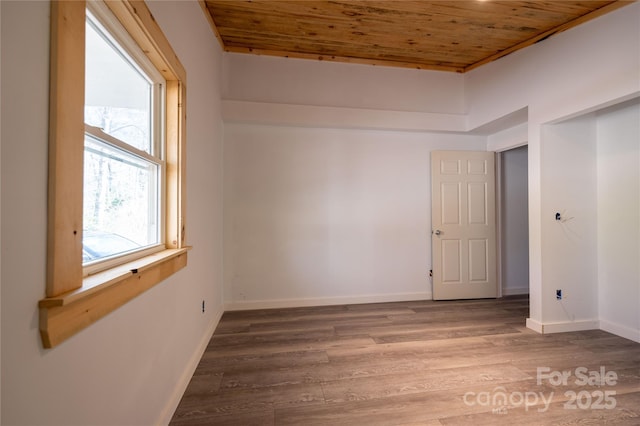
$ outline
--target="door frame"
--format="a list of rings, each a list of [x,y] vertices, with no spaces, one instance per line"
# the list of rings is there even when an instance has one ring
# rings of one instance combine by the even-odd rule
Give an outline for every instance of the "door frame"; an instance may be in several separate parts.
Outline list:
[[[496,216],[496,259],[498,291],[498,298],[503,298],[503,286],[504,282],[503,269],[504,263],[503,230],[504,220],[502,208],[505,201],[502,195],[504,186],[503,177],[503,153],[515,149],[528,145],[528,141],[495,150],[496,156],[495,164],[496,166]]]
[[[495,191],[496,213],[496,263],[497,292],[497,298],[503,298],[503,243],[502,238],[503,234],[502,230],[503,222],[504,221],[502,212],[503,202],[502,192],[503,188],[502,165],[503,158],[502,157],[502,151],[495,151],[495,180],[496,186]]]

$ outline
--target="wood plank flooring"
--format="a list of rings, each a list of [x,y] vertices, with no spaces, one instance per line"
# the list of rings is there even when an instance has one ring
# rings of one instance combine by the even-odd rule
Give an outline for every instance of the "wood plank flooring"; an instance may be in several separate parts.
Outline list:
[[[452,425],[640,425],[640,344],[602,331],[590,331],[541,335],[525,328],[525,319],[528,315],[528,298],[517,297],[504,299],[442,302],[427,301],[231,312],[224,314],[171,421],[171,425]],[[602,368],[609,373],[610,382],[595,384]],[[538,377],[538,369],[544,367],[550,376]],[[582,383],[583,376],[592,378],[591,383]],[[564,382],[559,378],[563,371],[567,378]]]

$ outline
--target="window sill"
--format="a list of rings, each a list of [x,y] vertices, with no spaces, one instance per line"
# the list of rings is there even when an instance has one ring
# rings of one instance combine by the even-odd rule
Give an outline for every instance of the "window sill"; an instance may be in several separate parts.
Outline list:
[[[55,297],[46,298],[39,301],[40,319],[40,332],[44,348],[52,348],[91,324],[162,281],[186,266],[188,247],[179,249],[169,249],[84,278],[80,288]]]

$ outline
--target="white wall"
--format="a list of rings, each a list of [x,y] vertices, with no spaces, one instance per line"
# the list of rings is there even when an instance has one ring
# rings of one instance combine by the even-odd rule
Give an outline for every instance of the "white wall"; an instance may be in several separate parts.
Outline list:
[[[578,252],[560,253],[543,240],[546,235],[543,226],[549,219],[549,211],[543,210],[543,198],[558,198],[558,192],[563,186],[543,185],[543,171],[554,165],[542,152],[546,145],[543,125],[597,110],[639,96],[640,90],[640,4],[634,3],[472,71],[465,75],[465,94],[469,112],[469,127],[473,128],[527,107],[528,113],[529,196],[530,276],[530,317],[527,325],[541,332],[546,323],[553,323],[561,318],[555,298],[555,287],[566,268],[543,270],[544,257],[560,254],[570,263],[579,263]],[[585,307],[577,309],[585,318],[593,313],[593,302],[591,294]]]
[[[419,70],[330,62],[240,54],[227,54],[225,60],[225,86],[223,94],[224,99],[270,103],[372,109],[377,110],[458,114],[465,114],[463,76],[457,73]]]
[[[501,152],[501,214],[502,288],[502,295],[529,294],[529,263],[528,248],[529,244],[528,231],[528,166],[527,145]]]
[[[632,4],[463,75],[463,101],[459,101],[460,88],[454,89],[457,80],[443,81],[439,73],[423,73],[425,81],[418,82],[399,71],[354,65],[236,55],[226,56],[226,82],[224,108],[225,120],[237,127],[225,134],[225,147],[229,151],[237,138],[246,139],[235,132],[251,123],[270,124],[287,127],[398,130],[420,130],[425,136],[442,129],[460,133],[470,129],[493,127],[488,124],[524,111],[529,122],[506,129],[494,129],[495,133],[488,136],[487,145],[494,149],[502,150],[528,142],[529,228],[529,250],[531,310],[529,325],[540,331],[547,325],[565,321],[575,322],[582,327],[594,325],[592,319],[597,317],[597,280],[578,270],[578,276],[587,278],[586,291],[567,287],[568,297],[564,302],[573,304],[568,314],[555,300],[556,287],[582,260],[583,251],[595,263],[595,223],[588,218],[584,236],[592,245],[580,251],[563,252],[554,245],[556,224],[543,205],[543,200],[552,211],[573,201],[563,198],[573,186],[573,172],[555,177],[562,179],[559,184],[552,179],[558,165],[550,151],[543,155],[543,148],[553,147],[555,137],[562,136],[563,126],[557,127],[561,134],[555,135],[548,123],[556,122],[629,99],[640,94],[640,83],[637,77],[640,72],[640,5]],[[236,274],[263,269],[238,259],[244,252],[233,252],[232,267],[225,275],[228,301],[236,303]],[[297,290],[295,298],[306,292],[323,298],[324,294],[311,285]],[[266,141],[282,136],[279,133],[265,125],[262,135]],[[594,197],[577,200],[577,209],[583,204],[595,208]],[[226,155],[226,169],[245,160]],[[228,259],[231,245],[238,237],[229,235],[225,245]],[[384,86],[395,88],[379,98],[374,94]],[[281,147],[297,139],[287,136],[275,143]],[[594,171],[595,159],[585,154],[584,162]],[[590,174],[591,195],[595,192],[595,176]],[[401,78],[407,78],[413,92],[407,91]],[[225,202],[235,191],[232,187],[225,195]],[[432,90],[445,83],[446,91]],[[285,297],[283,292],[265,297]],[[344,269],[344,281],[352,276]],[[575,172],[580,165],[576,164],[568,167]],[[595,150],[595,135],[589,149]],[[421,120],[425,124],[421,127],[414,123]],[[392,113],[402,113],[400,120]],[[252,297],[242,292],[247,301]]]
[[[435,149],[484,150],[484,137],[403,132],[304,128],[227,124],[225,130],[225,300],[229,309],[272,306],[292,306],[355,302],[423,299],[431,297],[431,285],[428,275],[431,263],[430,230],[430,152]]]
[[[598,183],[597,187],[598,205],[598,273],[599,291],[598,295],[600,326],[606,330],[640,342],[640,104],[636,102],[603,111],[597,115],[597,165]]]
[[[235,54],[227,54],[225,58],[225,79],[223,109],[225,124],[225,299],[228,309],[376,301],[422,299],[431,297],[430,196],[430,152],[435,149],[486,150],[486,137],[465,135],[467,127],[463,79],[461,74]]]
[[[467,130],[463,77],[455,73],[374,66],[239,54],[225,54],[225,82],[223,94],[223,111],[225,123],[273,124],[291,126],[326,127],[391,130],[436,131],[463,132]]]
[[[186,68],[188,75],[188,200],[187,241],[194,246],[187,267],[170,278],[53,349],[42,350],[38,329],[38,300],[44,297],[46,266],[46,231],[49,47],[49,2],[1,1],[2,163],[2,214],[2,303],[2,425],[146,425],[164,423],[170,418],[202,350],[219,318],[222,304],[222,216],[221,123],[219,110],[221,53],[197,2],[151,2],[149,6]],[[207,313],[200,312],[203,298],[207,304]]]
[[[640,341],[640,214],[640,102],[636,99],[558,123],[544,126],[542,152],[544,167],[542,171],[543,210],[543,277],[547,299],[555,298],[555,289],[563,289],[563,300],[543,305],[544,331],[573,330],[583,328],[600,328],[636,341]],[[557,210],[564,219],[556,222],[553,217]]]
[[[597,272],[597,204],[596,131],[594,117],[590,114],[558,124],[545,125],[543,129],[542,162],[544,166],[542,170],[542,263],[543,297],[550,302],[543,305],[543,315],[548,331],[562,331],[564,326],[568,329],[583,328],[597,328],[597,291],[598,287]],[[563,300],[556,300],[556,289],[562,289]],[[561,213],[561,220],[556,220],[555,213]]]

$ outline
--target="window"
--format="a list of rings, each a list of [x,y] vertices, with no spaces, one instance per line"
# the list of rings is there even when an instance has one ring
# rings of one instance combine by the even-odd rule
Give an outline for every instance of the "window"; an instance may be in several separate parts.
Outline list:
[[[164,201],[161,192],[165,167],[163,159],[164,143],[162,128],[164,121],[163,94],[167,83],[120,26],[101,22],[95,15],[107,14],[94,6],[87,14],[85,53],[85,93],[84,112],[85,132],[84,149],[83,256],[84,276],[163,248],[164,236],[161,225],[164,217]],[[123,45],[132,46],[126,50]]]
[[[92,1],[87,12],[85,1],[51,1],[51,67],[47,277],[46,298],[40,301],[40,329],[44,348],[53,347],[177,271],[186,266],[185,223],[185,112],[186,72],[144,3],[130,0],[116,0],[106,2]]]

